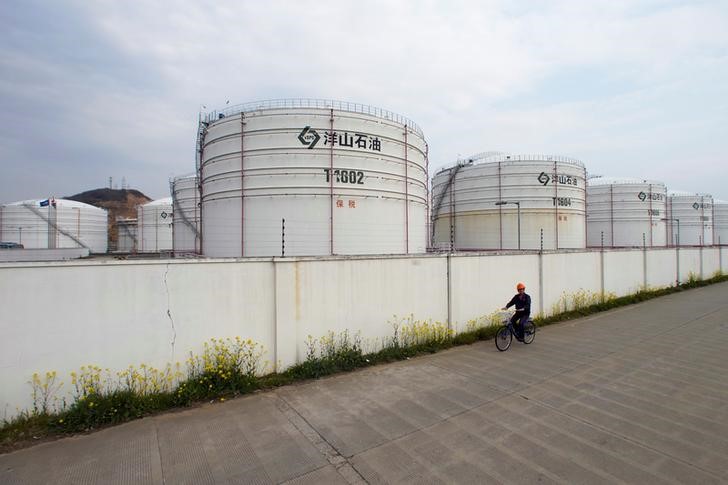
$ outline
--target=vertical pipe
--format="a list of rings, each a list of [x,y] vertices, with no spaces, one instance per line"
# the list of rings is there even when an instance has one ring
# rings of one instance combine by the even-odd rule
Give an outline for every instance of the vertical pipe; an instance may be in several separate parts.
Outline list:
[[[589,205],[587,189],[587,179],[586,168],[584,171],[584,231],[584,237],[585,235],[584,243],[585,241],[584,248],[588,247],[588,230],[587,226],[588,222],[588,205]]]
[[[181,213],[181,206],[175,195],[174,183],[175,182],[173,178],[170,182],[170,191],[172,199],[172,225],[171,223],[172,229],[172,255],[176,256],[177,252],[175,249],[175,243],[174,245],[176,229],[177,224],[174,224],[174,215],[179,209]],[[175,208],[175,200],[177,203]]]
[[[330,255],[334,254],[333,232],[334,214],[334,206],[333,183],[334,178],[333,165],[333,149],[335,137],[333,126],[334,126],[334,111],[332,107],[330,110],[330,155],[329,180],[330,202],[330,222],[329,226],[330,232],[329,239],[330,251]]]
[[[554,171],[553,178],[552,182],[554,186],[555,192],[554,204],[555,208],[555,214],[554,218],[555,224],[555,249],[558,250],[559,248],[559,228],[558,221],[559,217],[558,200],[558,184],[557,163],[558,162],[554,161]]]
[[[502,226],[503,216],[503,205],[499,205],[499,249],[503,250],[503,230]],[[498,163],[498,199],[500,203],[502,200],[502,163],[500,160]]]
[[[203,188],[204,146],[205,132],[204,129],[200,137],[200,164],[198,170],[198,180],[199,210],[199,254],[202,255],[204,250],[204,223],[203,200]]]
[[[602,304],[605,300],[605,274],[604,253],[604,249],[603,244],[600,251],[600,295]]]
[[[244,163],[244,147],[245,125],[245,113],[241,110],[240,117],[240,181],[241,189],[240,187],[241,210],[241,257],[245,257],[245,214],[244,191],[244,174],[245,170]]]
[[[653,247],[653,230],[652,225],[653,215],[653,211],[652,198],[653,188],[652,184],[649,184],[649,191],[648,195],[649,199],[649,220],[650,242],[650,247]]]
[[[704,204],[704,196],[701,196],[700,200],[701,200],[700,204],[701,212],[700,220],[701,234],[699,241],[701,248],[705,243],[705,220],[704,211],[705,213]]]
[[[429,166],[429,146],[425,141],[425,167],[426,171],[425,175],[426,197],[425,223],[425,227],[427,231],[427,238],[431,239],[431,235],[434,233],[434,222],[430,220],[430,189]],[[428,248],[432,247],[433,243],[433,240],[428,240],[426,243]],[[428,224],[432,224],[432,227],[429,227]]]
[[[452,253],[448,253],[446,256],[446,269],[447,291],[447,322],[448,330],[452,329],[451,328],[452,316],[452,288],[451,265],[451,261]]]
[[[409,210],[408,203],[409,201],[408,188],[408,129],[407,124],[404,124],[404,173],[405,195],[405,254],[409,254]]]
[[[518,201],[517,203],[516,201],[517,209],[517,243],[518,249],[520,252],[521,248],[521,226],[520,205],[520,201]]]
[[[676,284],[679,285],[680,283],[680,257],[679,252],[680,248],[678,244],[675,248],[676,254]]]
[[[643,233],[643,289],[646,290],[647,288],[647,253],[646,246],[645,233]],[[650,221],[650,225],[651,227],[651,223]]]
[[[539,313],[543,318],[544,314],[544,288],[543,265],[543,249],[542,247],[538,254],[538,261],[539,283]]]
[[[456,179],[456,174],[452,177],[452,181],[449,185],[448,189],[450,192],[449,197],[450,195],[450,252],[454,251],[455,243],[455,215],[454,190],[454,186]]]
[[[139,248],[139,252],[144,252],[144,213],[143,204],[140,208],[139,213],[141,214],[140,221],[138,221],[138,227],[137,232],[140,233],[141,237],[139,238],[141,242],[141,247]]]
[[[614,228],[614,202],[613,191],[614,185],[610,183],[610,234],[611,234],[610,238],[611,242],[610,246],[613,248],[615,247]]]
[[[671,198],[666,194],[667,199],[666,202],[665,233],[666,237],[666,247],[670,247],[672,241],[671,220],[672,214]],[[669,238],[667,237],[669,233]]]
[[[201,248],[199,248],[199,236],[201,229],[200,225],[199,210],[199,177],[195,181],[194,202],[195,226],[196,230],[194,235],[195,239],[194,244],[195,254],[201,254]]]
[[[716,245],[715,217],[715,200],[712,201],[711,212],[711,233],[712,245]]]

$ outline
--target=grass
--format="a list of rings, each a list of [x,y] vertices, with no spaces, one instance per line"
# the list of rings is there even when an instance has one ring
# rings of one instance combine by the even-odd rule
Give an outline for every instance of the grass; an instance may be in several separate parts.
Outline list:
[[[0,426],[0,452],[5,452],[43,440],[81,432],[86,432],[175,408],[190,406],[209,401],[222,401],[243,394],[374,365],[402,360],[484,340],[492,339],[500,326],[498,314],[491,314],[469,321],[460,332],[455,331],[442,322],[415,319],[412,315],[390,321],[393,331],[391,336],[378,342],[363,343],[359,334],[352,335],[346,331],[337,335],[333,331],[318,339],[309,336],[306,342],[307,354],[304,361],[278,373],[267,373],[269,363],[264,361],[265,349],[257,343],[237,337],[233,339],[213,339],[205,343],[201,355],[191,354],[184,364],[178,363],[158,369],[144,365],[130,367],[117,373],[91,365],[81,367],[78,373],[72,373],[70,402],[57,396],[64,384],[53,371],[32,376],[33,409],[21,412],[12,420],[4,420]],[[657,289],[643,289],[632,295],[620,297],[583,292],[563,295],[548,317],[538,316],[533,320],[539,327],[679,292],[728,280],[728,275],[717,274],[705,281],[693,277],[680,286]]]

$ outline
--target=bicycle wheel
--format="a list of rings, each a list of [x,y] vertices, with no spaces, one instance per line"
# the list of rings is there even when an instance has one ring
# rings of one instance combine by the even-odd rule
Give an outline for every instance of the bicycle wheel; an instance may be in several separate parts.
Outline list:
[[[535,337],[536,327],[533,322],[529,321],[524,324],[524,336],[523,341],[526,345],[532,343]]]
[[[509,328],[503,325],[498,331],[495,338],[495,345],[499,351],[503,351],[507,350],[510,346],[512,341],[512,334]]]

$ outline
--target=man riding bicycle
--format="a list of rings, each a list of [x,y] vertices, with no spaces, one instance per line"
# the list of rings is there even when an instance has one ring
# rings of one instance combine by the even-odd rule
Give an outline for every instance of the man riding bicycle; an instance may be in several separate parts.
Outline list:
[[[529,295],[525,293],[525,285],[519,282],[516,287],[518,292],[503,309],[505,310],[515,305],[515,312],[510,321],[513,324],[516,336],[519,340],[522,340],[524,336],[523,328],[530,315],[531,303],[531,299]]]

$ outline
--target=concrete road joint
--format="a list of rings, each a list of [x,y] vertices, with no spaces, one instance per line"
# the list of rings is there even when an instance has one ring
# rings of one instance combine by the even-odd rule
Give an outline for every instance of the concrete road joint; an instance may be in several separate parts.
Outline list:
[[[275,392],[276,402],[276,407],[308,441],[312,443],[314,446],[349,484],[364,484],[368,483],[349,461],[345,456],[344,456],[330,443],[289,403],[281,396]]]
[[[713,472],[683,459],[679,456],[673,455],[634,439],[624,435],[616,433],[606,428],[583,419],[579,417],[566,412],[562,411],[555,407],[544,402],[524,396],[521,396],[533,403],[548,409],[556,413],[568,418],[605,433],[649,450],[653,452],[684,464],[692,468],[699,470],[704,473],[715,478],[720,482],[725,478],[717,475]]]
[[[715,478],[720,481],[724,479],[713,472],[681,458],[667,453],[644,443],[614,432],[578,417],[562,411],[555,407],[526,395],[529,389],[553,378],[576,370],[580,366],[578,364],[573,367],[547,377],[536,382],[531,383],[524,388],[508,392],[504,390],[504,394],[496,398],[486,401],[447,418],[448,420],[459,415],[481,407],[489,403],[508,397],[516,395],[535,404],[549,409],[554,412],[588,426],[659,454],[687,465]],[[720,311],[722,308],[707,312],[679,325],[654,334],[649,339],[672,332]],[[645,339],[641,339],[633,344],[611,352],[594,360],[592,364],[634,347],[641,345]],[[464,377],[473,378],[467,375],[431,362],[430,365]]]

